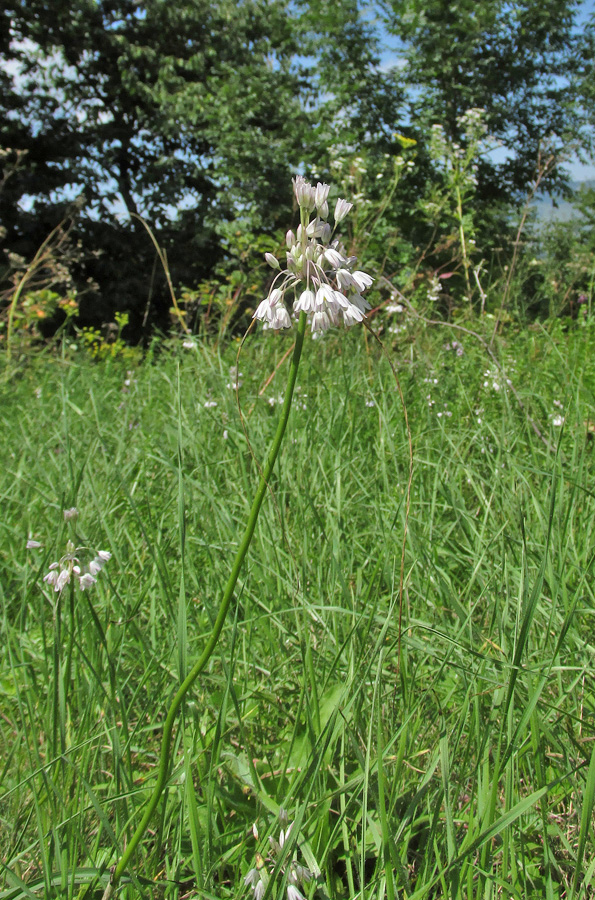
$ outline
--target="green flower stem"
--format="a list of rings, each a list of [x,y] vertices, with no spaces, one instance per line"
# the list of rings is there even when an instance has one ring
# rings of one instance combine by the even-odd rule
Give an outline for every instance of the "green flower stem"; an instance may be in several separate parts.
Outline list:
[[[247,525],[234,562],[211,634],[202,654],[178,689],[171,703],[164,725],[157,781],[140,822],[114,870],[111,881],[103,895],[103,900],[109,900],[144,834],[148,824],[157,806],[167,780],[172,734],[175,720],[182,702],[198,676],[204,669],[214,650],[219,638],[226,618],[243,562],[251,542],[260,510],[287,426],[303,344],[306,325],[306,313],[302,311],[299,318],[294,351],[292,357],[282,411],[273,443],[262,472],[258,488],[253,501]]]

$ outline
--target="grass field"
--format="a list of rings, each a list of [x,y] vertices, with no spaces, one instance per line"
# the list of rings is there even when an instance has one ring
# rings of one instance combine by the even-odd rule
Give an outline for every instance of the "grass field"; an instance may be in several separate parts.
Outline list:
[[[309,898],[466,898],[584,898],[595,896],[595,848],[591,829],[595,786],[594,456],[595,326],[509,332],[494,345],[495,362],[471,334],[418,326],[384,338],[403,390],[413,445],[413,474],[408,517],[409,444],[402,406],[389,362],[362,329],[306,343],[288,432],[221,641],[186,703],[175,734],[167,793],[119,892],[121,898],[252,898],[244,877],[278,834],[280,807],[296,820],[263,896],[275,900],[288,888],[292,854],[315,875],[302,890]],[[95,363],[78,351],[34,356],[2,374],[0,495],[1,501],[0,850],[3,898],[100,898],[153,784],[166,705],[207,640],[259,475],[239,420],[234,388],[237,345],[170,344],[135,365],[117,360]],[[247,340],[240,362],[240,397],[253,454],[263,461],[275,430],[285,367],[264,387],[290,344],[290,337],[265,335]],[[64,554],[69,531],[62,510],[77,507],[77,542],[90,557],[100,549],[113,555],[90,590],[56,594],[43,580],[50,564]],[[406,528],[401,620],[399,606],[402,543]],[[25,550],[28,538],[44,546]]]

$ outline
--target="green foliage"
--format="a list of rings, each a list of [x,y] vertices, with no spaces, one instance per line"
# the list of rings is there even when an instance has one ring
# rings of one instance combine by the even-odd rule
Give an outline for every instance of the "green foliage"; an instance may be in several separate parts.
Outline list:
[[[103,361],[109,358],[114,359],[121,359],[130,364],[140,361],[141,355],[139,349],[132,347],[123,340],[122,335],[123,330],[128,324],[129,318],[127,313],[116,313],[114,323],[101,331],[87,326],[81,330],[82,345],[96,361]]]
[[[406,518],[407,436],[393,376],[386,359],[364,343],[361,331],[307,343],[288,439],[263,508],[241,593],[208,671],[186,705],[163,809],[134,865],[135,883],[122,883],[121,897],[250,896],[243,879],[278,831],[279,806],[290,810],[299,858],[316,874],[307,896],[346,897],[496,897],[502,885],[513,898],[591,896],[593,836],[587,825],[592,804],[593,610],[591,534],[594,526],[592,423],[595,333],[591,319],[583,327],[510,330],[492,345],[496,362],[468,331],[409,323],[401,354],[394,354],[412,427],[414,472],[405,551],[403,629],[399,636],[399,567]],[[14,372],[1,397],[3,529],[0,584],[2,626],[0,848],[4,863],[2,897],[73,897],[99,897],[151,787],[166,702],[204,646],[259,472],[240,426],[228,368],[236,365],[236,345],[220,350],[199,341],[187,350],[178,338],[133,369],[121,358],[90,361],[86,354],[38,355]],[[278,366],[291,340],[269,336],[249,338],[241,356],[241,398],[253,454],[262,461],[277,423]],[[41,578],[64,549],[63,508],[78,506],[81,543],[114,553],[93,590],[60,603]],[[285,875],[278,869],[270,896],[283,897]],[[24,550],[28,537],[44,543],[41,550]]]

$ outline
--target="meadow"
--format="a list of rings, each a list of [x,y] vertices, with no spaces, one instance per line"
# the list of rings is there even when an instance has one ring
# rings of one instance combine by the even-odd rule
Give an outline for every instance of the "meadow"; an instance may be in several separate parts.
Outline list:
[[[264,900],[291,895],[291,857],[313,874],[302,890],[308,898],[583,899],[594,896],[595,851],[591,826],[595,792],[594,457],[595,323],[555,320],[521,329],[511,326],[487,346],[467,331],[415,322],[398,312],[384,319],[385,354],[361,327],[306,341],[289,426],[221,640],[186,701],[175,733],[167,790],[117,895],[126,898],[251,898],[249,871],[268,871]],[[1,576],[0,809],[1,900],[101,898],[114,865],[137,823],[155,776],[166,705],[208,638],[279,412],[290,334],[249,336],[237,367],[237,342],[172,339],[152,346],[143,358],[94,360],[80,347],[64,346],[3,363],[0,405]],[[112,556],[89,591],[55,593],[42,578],[65,551],[70,526],[84,552],[108,551]],[[284,824],[284,810],[295,823],[282,848],[270,843]],[[63,511],[76,506],[76,524],[65,523]],[[236,382],[246,430],[237,411]]]

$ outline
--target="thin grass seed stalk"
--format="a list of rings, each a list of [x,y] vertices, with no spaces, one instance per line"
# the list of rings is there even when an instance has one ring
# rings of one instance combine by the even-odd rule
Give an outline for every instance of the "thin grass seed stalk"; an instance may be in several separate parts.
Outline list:
[[[297,332],[282,409],[273,443],[261,475],[244,534],[238,549],[211,634],[201,656],[178,689],[170,705],[164,725],[157,780],[139,824],[115,868],[102,900],[108,900],[113,894],[145,832],[167,782],[174,723],[183,700],[212,655],[224,625],[241,569],[252,539],[259,513],[287,426],[307,325],[314,335],[341,324],[348,326],[362,321],[370,305],[362,294],[374,279],[356,268],[356,256],[348,256],[343,245],[334,235],[335,228],[351,210],[352,204],[342,199],[337,200],[334,211],[334,228],[326,221],[329,215],[328,198],[330,186],[318,183],[315,188],[301,175],[293,179],[294,192],[300,211],[300,223],[296,234],[288,230],[286,238],[287,248],[285,269],[271,253],[266,255],[267,262],[278,272],[267,296],[259,305],[254,316],[272,331],[295,326]],[[291,315],[286,304],[288,293],[293,295]],[[296,885],[292,884],[292,890],[298,893]],[[297,900],[294,894],[289,900]]]

